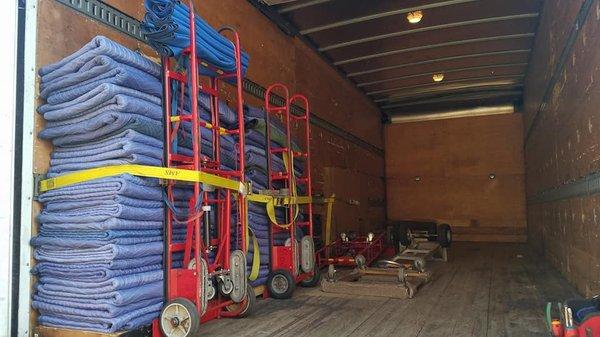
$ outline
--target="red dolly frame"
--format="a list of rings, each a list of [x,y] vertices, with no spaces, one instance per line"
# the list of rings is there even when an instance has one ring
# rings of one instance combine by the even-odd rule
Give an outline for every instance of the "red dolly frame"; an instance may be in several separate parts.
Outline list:
[[[310,113],[308,100],[304,95],[296,94],[290,97],[288,88],[280,83],[274,83],[267,88],[265,94],[266,131],[268,178],[268,188],[272,190],[278,189],[273,185],[277,181],[282,181],[284,184],[283,188],[289,190],[289,196],[294,196],[293,192],[299,183],[306,187],[306,196],[312,196],[312,187],[310,153]],[[302,272],[298,267],[297,252],[299,248],[296,242],[296,228],[306,228],[306,235],[313,238],[313,213],[312,202],[303,205],[297,204],[288,204],[286,218],[288,224],[284,227],[271,223],[270,229],[271,273],[281,270],[288,271],[295,285],[314,276],[314,269],[309,272]],[[286,146],[274,147],[271,141],[271,115],[281,116],[286,135]],[[304,151],[293,151],[291,137],[291,121],[302,124],[304,132]],[[287,167],[284,172],[274,171],[272,155],[280,155],[283,160],[287,162]],[[302,177],[295,177],[293,163],[295,158],[304,158],[304,173]],[[289,246],[275,244],[275,233],[289,233],[290,241]],[[276,89],[283,92],[283,105],[278,106],[271,104],[270,98]],[[290,114],[290,108],[296,101],[305,112],[302,116]],[[296,213],[300,211],[299,207],[306,207],[305,212],[308,218],[306,221],[296,221]],[[314,242],[311,247],[314,252]]]
[[[386,251],[385,240],[385,233],[375,235],[370,242],[367,236],[359,236],[352,240],[344,241],[340,238],[330,244],[323,247],[316,252],[317,266],[322,267],[332,264],[336,266],[357,267],[357,256],[361,255],[366,260],[358,262],[368,266]]]
[[[189,62],[189,74],[173,70],[172,58],[162,57],[163,73],[163,106],[165,113],[165,167],[200,171],[235,180],[244,183],[244,131],[241,54],[240,40],[237,32],[231,28],[222,28],[220,32],[227,30],[233,34],[236,67],[235,71],[227,72],[207,64],[197,57],[194,7],[190,0],[190,44],[182,53]],[[237,198],[237,233],[244,233],[246,226],[246,213],[244,196],[242,193],[232,196],[232,189],[215,189],[214,196],[210,199],[207,191],[202,191],[200,184],[196,181],[193,185],[193,196],[189,201],[189,211],[186,236],[184,243],[173,243],[173,224],[177,221],[171,207],[166,207],[164,266],[165,270],[165,299],[167,303],[178,298],[184,298],[192,301],[202,322],[221,317],[237,316],[248,300],[230,311],[226,308],[236,304],[230,299],[217,296],[204,307],[200,297],[201,288],[199,276],[202,272],[202,263],[197,263],[202,257],[208,264],[207,269],[208,275],[212,275],[227,272],[230,268],[232,197]],[[227,130],[220,127],[219,118],[219,95],[220,83],[224,80],[233,80],[236,86],[236,108],[238,124],[236,129]],[[223,170],[220,161],[220,138],[222,134],[239,135],[237,146],[237,158],[238,166],[236,170]],[[192,156],[186,156],[173,152],[172,142],[177,138],[181,121],[189,121],[192,125]],[[217,210],[216,223],[218,234],[216,238],[206,238],[201,231],[201,221],[208,206]],[[206,94],[210,97],[211,123],[200,121],[198,111],[198,91]],[[212,131],[212,158],[201,155],[200,126]],[[188,76],[192,88],[199,88],[188,93],[190,101],[190,114],[183,114],[183,103]],[[213,72],[216,76],[210,76],[206,86],[199,83],[199,65]],[[183,264],[181,268],[173,268],[173,253],[183,252]],[[177,111],[177,115],[172,115],[172,95],[179,95],[181,107]],[[174,201],[173,188],[176,181],[171,180],[167,182],[167,197],[170,203]],[[213,263],[208,263],[208,249],[216,246],[217,251]],[[153,323],[153,336],[163,336],[156,319]],[[247,245],[246,235],[240,235],[240,249],[245,253]],[[172,92],[172,82],[179,82],[180,93]],[[199,197],[202,199],[202,210],[197,210]],[[195,267],[188,268],[193,259]]]

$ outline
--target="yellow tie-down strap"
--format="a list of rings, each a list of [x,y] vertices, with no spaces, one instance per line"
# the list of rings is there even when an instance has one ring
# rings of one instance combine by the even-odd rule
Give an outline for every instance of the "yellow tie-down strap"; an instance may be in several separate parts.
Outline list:
[[[253,248],[253,257],[251,271],[250,275],[248,277],[249,280],[252,281],[256,280],[258,278],[260,269],[260,249],[257,238],[256,237],[254,233],[250,228],[249,230],[249,236],[252,240]]]
[[[278,207],[290,205],[296,205],[312,203],[312,197],[308,196],[299,196],[277,197],[267,195],[255,194],[251,194],[246,196],[247,200],[253,202],[264,203],[266,208],[267,214],[271,222],[276,225],[283,228],[288,228],[292,224],[299,213],[299,209],[300,208],[296,207],[296,211],[293,219],[289,223],[283,224],[278,224],[275,212],[275,207]]]
[[[240,182],[200,171],[150,166],[142,165],[128,164],[126,165],[117,165],[83,170],[40,181],[39,191],[42,192],[92,180],[124,174],[169,180],[204,183],[215,187],[229,189],[244,194],[246,193],[246,186]]]

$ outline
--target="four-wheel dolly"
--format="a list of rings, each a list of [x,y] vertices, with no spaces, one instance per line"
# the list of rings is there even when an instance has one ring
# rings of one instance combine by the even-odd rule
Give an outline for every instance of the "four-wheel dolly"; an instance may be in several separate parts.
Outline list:
[[[414,268],[421,271],[425,270],[427,261],[435,260],[447,262],[448,258],[447,249],[451,244],[452,240],[452,232],[449,224],[441,224],[431,221],[410,221],[407,220],[395,222],[388,226],[388,236],[392,244],[399,253],[390,260],[391,262],[407,261],[412,264]]]
[[[377,267],[368,267],[364,265],[360,265],[355,268],[349,273],[338,272],[331,263],[328,267],[328,271],[326,277],[321,282],[321,288],[322,292],[364,296],[371,296],[404,299],[409,298],[413,298],[420,287],[431,280],[431,273],[428,271],[421,271],[413,269],[411,265],[404,265],[399,263],[386,261],[388,262],[381,264],[377,262]]]

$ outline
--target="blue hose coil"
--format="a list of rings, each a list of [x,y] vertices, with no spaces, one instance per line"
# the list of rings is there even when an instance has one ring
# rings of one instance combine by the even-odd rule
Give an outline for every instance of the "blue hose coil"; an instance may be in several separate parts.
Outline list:
[[[189,8],[177,0],[144,0],[146,12],[141,25],[141,31],[148,40],[150,44],[160,55],[170,57],[178,57],[189,44],[190,38]],[[236,67],[235,56],[235,48],[233,43],[218,32],[196,14],[195,20],[197,56],[208,63],[227,72],[235,71]],[[242,51],[241,56],[242,74],[245,74],[248,64],[249,58],[248,54]]]

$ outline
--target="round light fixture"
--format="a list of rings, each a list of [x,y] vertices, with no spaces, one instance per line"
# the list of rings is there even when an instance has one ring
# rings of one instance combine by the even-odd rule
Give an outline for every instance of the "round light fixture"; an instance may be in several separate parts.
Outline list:
[[[444,74],[442,73],[436,73],[438,74],[433,74],[432,78],[434,82],[441,82],[444,78]]]
[[[407,15],[407,19],[409,23],[414,24],[418,23],[422,20],[423,16],[423,12],[419,10],[417,11],[409,12]]]

